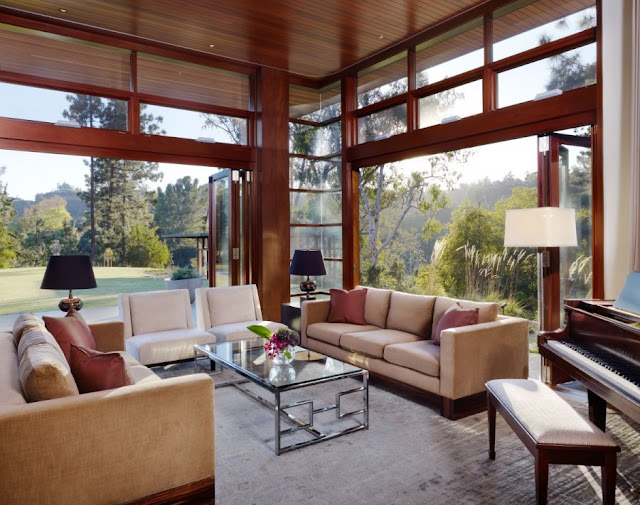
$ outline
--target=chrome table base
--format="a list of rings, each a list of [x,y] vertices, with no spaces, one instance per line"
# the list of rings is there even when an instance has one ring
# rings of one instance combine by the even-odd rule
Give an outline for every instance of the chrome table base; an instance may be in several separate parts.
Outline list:
[[[224,385],[232,386],[275,413],[275,453],[278,455],[348,434],[369,428],[369,420],[368,371],[363,369],[360,373],[317,379],[311,382],[275,388],[264,388],[274,392],[275,402],[270,401],[240,385],[250,382],[262,386],[260,383],[248,380],[233,382]],[[314,400],[304,400],[283,404],[281,396],[285,392],[323,383],[358,377],[362,377],[362,385],[357,387],[335,393],[335,404],[318,407],[314,407]],[[362,421],[356,425],[339,431],[322,432],[314,427],[314,415],[335,411],[336,419],[340,420],[362,415]],[[341,401],[346,395],[355,394],[362,393],[362,408],[347,412],[342,412]],[[287,445],[282,445],[282,437],[299,431],[303,430],[313,437],[308,440]],[[307,422],[291,414],[288,410],[308,405],[308,418]],[[224,363],[220,362],[209,356],[212,362],[212,370],[219,365],[224,366]],[[292,427],[282,428],[282,420],[293,425]],[[194,352],[194,371],[197,371],[197,358]]]

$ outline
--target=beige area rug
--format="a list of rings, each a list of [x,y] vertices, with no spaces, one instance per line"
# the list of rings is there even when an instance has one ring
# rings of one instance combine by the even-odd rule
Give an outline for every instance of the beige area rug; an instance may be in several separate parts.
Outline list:
[[[370,505],[535,504],[534,459],[499,415],[497,425],[496,461],[489,460],[486,412],[453,422],[441,417],[434,407],[399,390],[375,381],[370,384],[370,429],[358,432],[278,456],[274,452],[274,414],[229,384],[238,380],[237,374],[227,370],[215,377],[216,465],[216,504],[221,505],[314,505],[337,504]],[[640,487],[640,425],[609,409],[607,429],[623,450],[618,456],[616,504],[640,504],[640,495],[631,489]],[[549,487],[549,504],[601,504],[600,467],[556,466],[550,466]],[[320,402],[333,403],[336,390],[344,386],[339,381],[314,387],[311,391],[299,390],[289,401],[311,396]],[[153,368],[162,377],[193,373],[193,362]],[[582,415],[587,416],[586,395],[570,392],[564,396]],[[334,413],[316,415],[315,424],[329,430],[336,421]],[[199,371],[209,372],[208,361],[200,360]],[[304,409],[296,413],[302,418],[307,414]],[[254,385],[249,385],[255,393],[262,391]]]

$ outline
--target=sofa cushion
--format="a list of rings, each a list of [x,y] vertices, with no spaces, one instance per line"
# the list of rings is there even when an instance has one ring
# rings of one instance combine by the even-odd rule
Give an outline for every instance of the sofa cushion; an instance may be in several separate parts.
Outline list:
[[[464,309],[457,303],[449,307],[449,308],[440,319],[433,336],[433,344],[439,346],[440,342],[441,332],[447,329],[455,328],[477,324],[479,317],[479,308],[469,309]]]
[[[348,323],[362,325],[366,325],[364,314],[367,288],[355,290],[349,292],[337,289],[330,289],[330,308],[327,320],[332,323]]]
[[[367,289],[367,294],[365,302],[365,320],[366,324],[374,325],[380,328],[385,328],[389,309],[389,306],[392,290],[388,289],[382,289],[359,286],[355,289]]]
[[[340,339],[340,347],[369,356],[377,358],[382,358],[384,354],[384,350],[387,345],[406,342],[413,342],[421,340],[420,337],[410,333],[391,329],[376,329],[378,330],[343,334]]]
[[[135,359],[143,365],[170,362],[185,359],[193,358],[194,354],[194,344],[200,344],[211,343],[214,339],[211,334],[205,331],[194,328],[180,329],[137,335],[126,339],[126,350]]]
[[[70,359],[69,364],[76,384],[80,393],[86,393],[113,389],[129,385],[130,381],[126,370],[125,361],[119,353],[104,353],[70,344]]]
[[[431,334],[433,309],[436,299],[436,297],[398,292],[394,291],[391,295],[389,312],[387,317],[386,328],[408,332],[425,338],[429,338]]]
[[[0,405],[4,406],[9,405],[17,405],[26,403],[19,380],[17,350],[15,346],[12,332],[0,332]]]
[[[57,398],[80,394],[72,375],[69,366],[64,357],[59,351],[49,344],[36,344],[28,347],[19,363],[19,378],[26,400],[30,402]]]
[[[129,353],[122,351],[115,351],[123,358],[125,362],[127,375],[131,384],[137,384],[161,381],[162,379],[158,376],[149,368],[141,364],[132,357]]]
[[[40,327],[44,328],[44,322],[39,318],[32,314],[26,313],[19,315],[15,322],[13,326],[12,333],[15,345],[17,347],[21,338],[23,333],[28,329],[36,327]]]
[[[439,377],[440,373],[440,347],[433,344],[431,341],[421,340],[421,341],[389,345],[384,348],[384,359],[390,363],[409,368],[434,377]]]
[[[185,290],[170,290],[165,292],[133,293],[129,295],[129,304],[131,316],[132,334],[138,335],[166,330],[189,328],[192,317]]]
[[[243,339],[255,338],[256,335],[246,328],[251,325],[262,325],[269,329],[272,333],[282,328],[286,328],[287,326],[281,323],[266,321],[248,320],[239,322],[217,325],[207,330],[207,332],[211,334],[210,342],[222,343],[224,342]]]
[[[21,360],[27,348],[33,345],[44,344],[52,345],[60,354],[64,356],[62,349],[59,344],[49,331],[43,326],[41,327],[33,327],[23,332],[21,339],[17,347],[17,357],[19,362]]]
[[[323,322],[309,325],[306,330],[306,333],[308,337],[328,343],[336,346],[340,346],[340,339],[343,334],[358,332],[367,332],[381,329],[380,328],[372,325],[356,325],[348,323],[331,323]]]
[[[235,286],[227,288],[226,287],[207,290],[206,294],[212,328],[214,326],[240,321],[256,320],[256,309],[251,285]]]
[[[70,359],[70,345],[73,344],[90,349],[95,349],[96,345],[95,340],[88,326],[82,317],[72,307],[65,317],[57,318],[44,316],[43,318],[47,330],[51,333],[58,343],[68,363]]]
[[[493,302],[480,302],[461,300],[445,297],[437,297],[434,308],[433,315],[433,330],[435,331],[440,320],[448,308],[457,303],[464,309],[479,309],[479,314],[478,323],[492,322],[498,319],[498,304]]]

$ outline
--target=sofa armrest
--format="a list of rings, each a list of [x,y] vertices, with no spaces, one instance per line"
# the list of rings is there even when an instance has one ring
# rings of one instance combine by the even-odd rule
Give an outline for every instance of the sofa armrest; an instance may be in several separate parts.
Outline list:
[[[443,330],[441,335],[440,370],[440,395],[446,398],[456,399],[485,391],[485,384],[488,380],[506,378],[528,378],[528,320],[519,318],[500,316],[498,320],[492,322]]]
[[[319,322],[326,322],[328,317],[330,305],[330,299],[323,299],[321,300],[317,300],[305,301],[301,303],[301,321],[300,325],[301,329],[301,345],[305,348],[307,339],[306,330],[307,326]]]
[[[214,476],[214,382],[205,374],[196,374],[115,389],[10,407],[0,407],[0,433],[6,434],[0,440],[0,486],[3,503],[46,503],[51,505],[77,503],[108,504],[126,502]]]
[[[199,330],[206,331],[212,327],[211,323],[207,295],[207,291],[211,288],[197,288],[195,291],[196,325]]]
[[[121,351],[125,351],[124,324],[122,321],[108,321],[89,324],[89,327],[96,343],[97,350],[102,352]]]

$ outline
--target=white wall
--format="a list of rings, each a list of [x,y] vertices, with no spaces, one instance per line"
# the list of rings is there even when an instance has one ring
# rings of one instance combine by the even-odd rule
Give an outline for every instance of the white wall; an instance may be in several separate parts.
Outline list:
[[[604,272],[605,298],[615,299],[619,294],[630,266],[630,219],[631,177],[630,170],[631,148],[631,40],[632,0],[602,0],[603,46],[603,152],[604,216]]]

